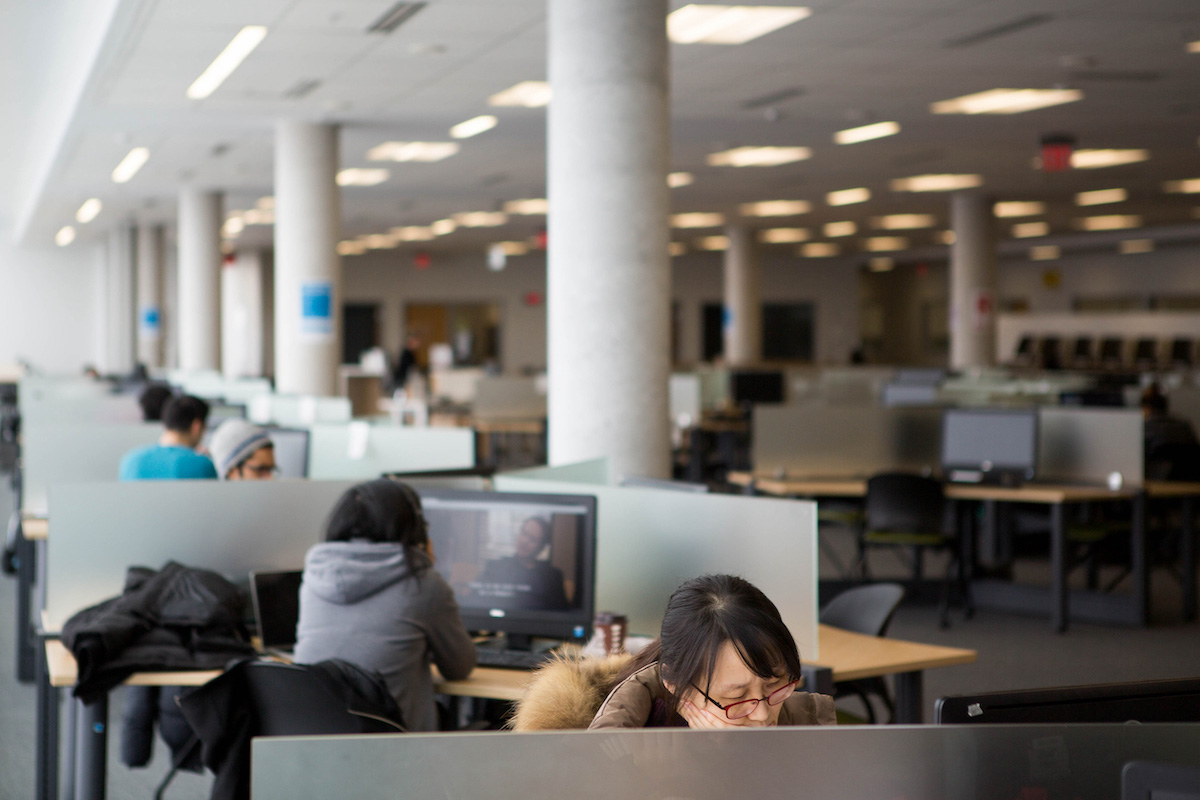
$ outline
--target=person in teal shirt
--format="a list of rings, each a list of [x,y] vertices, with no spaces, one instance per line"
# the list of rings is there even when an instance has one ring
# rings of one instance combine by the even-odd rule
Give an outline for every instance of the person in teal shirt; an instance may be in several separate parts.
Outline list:
[[[170,399],[163,410],[164,432],[156,445],[138,449],[126,454],[120,463],[119,478],[123,481],[189,479],[214,479],[218,477],[211,459],[196,452],[204,436],[209,407],[205,401],[195,397],[184,395]]]

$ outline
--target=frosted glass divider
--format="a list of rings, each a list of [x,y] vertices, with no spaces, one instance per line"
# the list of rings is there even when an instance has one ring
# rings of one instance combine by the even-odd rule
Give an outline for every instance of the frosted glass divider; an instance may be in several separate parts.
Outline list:
[[[529,480],[544,480],[607,486],[614,484],[609,458],[601,458],[557,466],[525,468],[504,473],[504,475]]]
[[[161,423],[113,424],[109,425],[76,423],[70,424],[35,423],[23,425],[22,440],[23,484],[23,512],[40,516],[48,511],[48,488],[54,483],[117,480],[120,460],[130,450],[156,443],[163,430]]]
[[[1037,477],[1041,480],[1096,483],[1105,484],[1111,472],[1121,473],[1124,485],[1141,485],[1144,479],[1143,416],[1139,408],[1042,407],[1039,412]]]
[[[387,472],[403,472],[471,468],[475,466],[474,431],[464,428],[416,428],[355,422],[347,424],[319,424],[310,426],[309,477],[313,479],[371,479]],[[365,435],[365,449],[362,439]]]

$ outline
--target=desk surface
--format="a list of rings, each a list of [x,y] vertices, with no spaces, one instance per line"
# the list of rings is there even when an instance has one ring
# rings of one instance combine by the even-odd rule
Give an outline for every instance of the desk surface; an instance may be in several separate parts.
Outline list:
[[[972,663],[977,660],[977,651],[868,636],[823,625],[819,628],[820,656],[805,663],[830,667],[834,681],[848,680]],[[467,680],[446,681],[434,671],[435,691],[449,695],[514,701],[523,698],[532,674],[526,671],[478,667]],[[51,686],[72,687],[77,681],[77,666],[73,656],[60,640],[47,640],[45,644]],[[130,685],[157,685],[198,686],[216,677],[220,671],[184,671],[180,672],[141,672],[133,675],[125,682]]]

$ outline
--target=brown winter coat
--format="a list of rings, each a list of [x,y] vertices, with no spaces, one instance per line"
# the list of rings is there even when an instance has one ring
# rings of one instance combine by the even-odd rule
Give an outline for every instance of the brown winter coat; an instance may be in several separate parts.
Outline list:
[[[525,698],[519,703],[509,724],[516,731],[555,730],[589,728],[639,728],[654,724],[651,719],[668,704],[669,696],[659,677],[657,663],[643,668],[614,688],[616,677],[629,663],[631,655],[618,655],[600,659],[558,659],[540,669],[536,674]],[[824,695],[796,692],[783,705],[779,718],[779,725],[834,725],[836,721],[833,699]]]

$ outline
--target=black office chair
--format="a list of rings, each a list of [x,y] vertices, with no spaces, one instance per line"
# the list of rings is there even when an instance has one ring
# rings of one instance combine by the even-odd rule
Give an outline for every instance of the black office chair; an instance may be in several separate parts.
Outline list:
[[[1072,355],[1071,366],[1075,368],[1090,368],[1094,363],[1094,358],[1093,349],[1094,341],[1092,337],[1088,336],[1083,336],[1076,338],[1073,346]]]
[[[1101,340],[1099,358],[1100,366],[1109,369],[1118,369],[1123,366],[1123,355],[1124,343],[1122,339],[1118,337],[1107,337]]]
[[[1019,341],[1014,356],[1013,362],[1015,366],[1033,366],[1035,351],[1035,337],[1028,335],[1023,335]]]
[[[860,572],[866,578],[870,577],[865,553],[868,547],[912,548],[912,580],[919,581],[922,577],[924,551],[928,549],[945,550],[951,557],[943,581],[940,605],[942,627],[948,627],[951,583],[957,583],[969,616],[973,611],[966,580],[966,565],[960,550],[958,536],[947,534],[945,523],[945,501],[941,483],[931,478],[907,473],[882,473],[868,479],[865,507],[866,518],[859,548]],[[952,578],[957,570],[957,579]]]
[[[1155,369],[1158,365],[1158,341],[1153,338],[1139,338],[1135,344],[1134,357],[1134,366],[1140,369]]]
[[[1039,366],[1045,370],[1058,370],[1063,368],[1060,350],[1060,341],[1058,337],[1053,336],[1049,336],[1042,339],[1039,345]]]
[[[1187,338],[1176,338],[1172,340],[1170,348],[1170,362],[1172,367],[1190,367],[1194,364],[1193,357],[1193,341]]]
[[[848,589],[837,596],[820,610],[819,621],[823,624],[871,636],[884,636],[897,608],[905,595],[903,587],[895,583],[880,583]],[[888,712],[888,723],[894,718],[894,704],[885,681],[880,677],[838,682],[834,684],[834,700],[852,696],[858,697],[866,708],[867,720],[870,724],[876,724],[876,715],[869,697],[876,696],[882,701]]]

